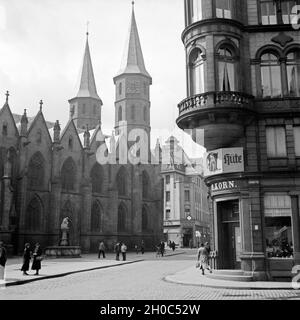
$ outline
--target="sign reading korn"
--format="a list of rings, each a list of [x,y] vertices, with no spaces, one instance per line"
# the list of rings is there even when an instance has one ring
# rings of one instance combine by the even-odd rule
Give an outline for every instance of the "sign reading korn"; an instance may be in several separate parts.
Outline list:
[[[225,148],[221,149],[214,150],[209,152],[204,155],[204,175],[209,176],[223,173],[240,172],[244,172],[244,163],[243,148]]]

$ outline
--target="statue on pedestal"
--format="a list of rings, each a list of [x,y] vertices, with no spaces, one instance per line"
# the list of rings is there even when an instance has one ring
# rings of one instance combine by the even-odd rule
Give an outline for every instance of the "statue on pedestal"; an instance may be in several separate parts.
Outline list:
[[[69,217],[65,217],[62,222],[61,225],[61,237],[59,245],[62,246],[67,246],[71,245],[69,243],[69,225],[71,221]]]

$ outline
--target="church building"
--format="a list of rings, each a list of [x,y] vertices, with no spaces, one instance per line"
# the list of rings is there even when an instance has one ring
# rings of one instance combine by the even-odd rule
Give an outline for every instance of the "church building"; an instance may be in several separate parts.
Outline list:
[[[34,118],[29,118],[25,109],[23,116],[13,115],[9,100],[9,95],[7,91],[5,104],[0,111],[0,237],[14,253],[20,252],[27,241],[33,245],[37,241],[44,247],[59,244],[60,225],[64,217],[70,217],[70,245],[80,245],[83,252],[96,251],[102,239],[111,250],[116,241],[124,241],[129,249],[143,240],[147,248],[152,249],[162,238],[163,213],[162,202],[162,180],[160,174],[160,165],[143,162],[135,165],[128,162],[121,162],[117,155],[115,163],[100,164],[97,160],[97,151],[102,145],[110,159],[116,152],[120,139],[120,132],[127,121],[127,130],[142,129],[149,134],[149,159],[155,157],[150,151],[150,86],[153,80],[146,70],[133,8],[129,33],[121,68],[114,80],[116,89],[115,106],[115,133],[110,137],[103,135],[101,128],[101,115],[102,101],[98,94],[95,82],[87,33],[84,57],[79,90],[75,97],[69,100],[70,119],[65,128],[61,128],[58,119],[55,123],[47,122],[44,117],[41,100],[39,110]],[[155,156],[159,159],[159,145]]]

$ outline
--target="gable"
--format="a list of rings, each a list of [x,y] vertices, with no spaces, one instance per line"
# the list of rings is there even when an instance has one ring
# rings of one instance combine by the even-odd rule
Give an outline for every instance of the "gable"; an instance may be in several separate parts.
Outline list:
[[[8,104],[7,105],[6,103],[0,111],[0,136],[4,135],[3,134],[3,125],[6,125],[7,127],[7,137],[18,137],[19,135],[18,130],[9,106]]]
[[[61,145],[66,149],[63,150],[72,152],[81,151],[83,148],[82,144],[78,135],[78,133],[73,121],[74,120],[70,120],[64,129],[62,133],[60,141]],[[71,139],[72,141],[72,146],[71,148],[70,141]]]
[[[50,135],[49,132],[48,127],[45,120],[43,115],[42,112],[38,112],[38,113],[31,124],[29,129],[28,132],[28,137],[31,142],[39,144],[40,143],[45,144],[45,142],[48,144],[52,144],[52,140]]]

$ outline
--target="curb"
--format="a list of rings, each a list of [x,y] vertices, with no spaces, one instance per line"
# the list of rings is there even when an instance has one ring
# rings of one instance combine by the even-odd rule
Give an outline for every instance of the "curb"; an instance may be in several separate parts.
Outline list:
[[[234,290],[289,290],[297,292],[299,292],[299,290],[293,289],[292,284],[291,282],[291,288],[275,287],[270,287],[272,288],[249,286],[250,287],[236,286],[230,286],[213,284],[205,284],[201,283],[199,284],[185,283],[185,282],[168,279],[169,276],[172,276],[170,275],[163,277],[163,281],[170,283],[174,283],[187,286],[193,286],[211,288],[219,289]],[[225,281],[227,280],[222,280]]]
[[[62,273],[50,275],[48,276],[43,276],[38,278],[23,280],[19,280],[12,282],[1,284],[0,283],[0,287],[6,287],[20,285],[32,282],[39,281],[47,279],[62,277],[73,274],[78,273],[91,271],[100,269],[104,269],[112,267],[118,267],[124,265],[145,261],[144,259],[140,259],[140,260],[131,261],[123,263],[121,263],[113,265],[102,266],[79,270]]]

